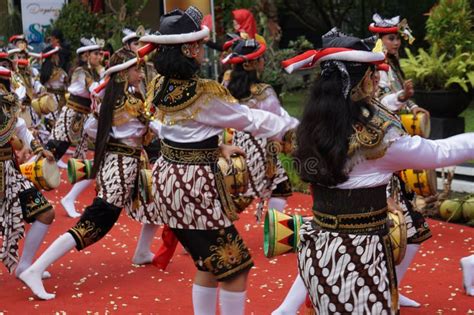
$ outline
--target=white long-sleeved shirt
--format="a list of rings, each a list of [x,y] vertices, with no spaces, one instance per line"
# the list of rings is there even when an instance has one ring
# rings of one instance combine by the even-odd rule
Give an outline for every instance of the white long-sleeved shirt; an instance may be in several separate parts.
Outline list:
[[[222,133],[223,128],[231,128],[242,131],[248,132],[257,137],[281,140],[287,131],[294,128],[298,125],[298,120],[289,116],[285,117],[278,116],[270,112],[258,109],[252,109],[247,106],[236,103],[230,103],[222,98],[210,94],[206,94],[199,97],[192,106],[182,110],[180,116],[189,118],[175,122],[173,115],[165,115],[162,122],[160,137],[168,139],[172,141],[185,143],[194,142],[199,142]]]
[[[365,160],[354,166],[349,175],[349,179],[336,187],[343,189],[348,189],[374,187],[389,183],[394,172],[406,169],[432,169],[440,167],[455,165],[470,159],[474,159],[474,133],[467,133],[440,140],[431,140],[422,138],[418,136],[395,136],[388,132],[383,140],[391,144],[383,157],[375,160]]]

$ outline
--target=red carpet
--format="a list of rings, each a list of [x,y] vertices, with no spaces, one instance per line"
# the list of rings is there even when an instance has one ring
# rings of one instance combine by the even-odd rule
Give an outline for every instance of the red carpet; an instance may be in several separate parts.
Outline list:
[[[52,314],[56,312],[72,314],[83,314],[92,312],[105,313],[134,314],[140,312],[158,314],[192,314],[191,288],[194,269],[191,258],[183,253],[182,247],[178,247],[177,252],[167,271],[163,272],[153,266],[137,267],[132,265],[131,261],[141,226],[123,214],[106,239],[80,253],[74,251],[49,268],[53,278],[45,281],[46,289],[57,293],[57,299],[50,301],[40,301],[33,299],[29,290],[19,281],[7,273],[5,267],[0,267],[0,312],[15,314]],[[402,291],[422,304],[420,309],[402,308],[402,314],[474,314],[474,297],[468,297],[463,293],[459,258],[474,253],[474,228],[429,220],[434,237],[424,244],[402,284]],[[291,254],[270,260],[264,257],[262,249],[263,239],[262,224],[256,224],[252,213],[244,213],[237,224],[238,228],[247,244],[251,248],[256,267],[250,272],[246,314],[268,314],[279,305],[291,285],[296,272],[296,256]],[[56,207],[56,219],[40,251],[43,252],[48,244],[74,224],[75,219],[67,218],[58,201],[71,187],[65,180],[59,190],[45,194]],[[310,207],[311,201],[308,195],[296,194],[290,198],[290,212],[308,213],[302,209]],[[79,209],[90,203],[95,193],[91,187],[81,196]],[[159,232],[153,246],[154,251],[159,247]]]

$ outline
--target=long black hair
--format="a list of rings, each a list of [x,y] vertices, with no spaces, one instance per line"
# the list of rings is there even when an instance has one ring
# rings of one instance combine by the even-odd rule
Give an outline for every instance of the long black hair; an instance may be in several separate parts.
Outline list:
[[[110,132],[112,128],[114,105],[123,97],[125,86],[125,82],[116,82],[117,73],[113,73],[110,77],[109,81],[105,88],[105,93],[100,106],[100,111],[98,121],[98,126],[95,144],[95,151],[93,167],[91,173],[93,177],[95,177],[100,167],[105,155]]]
[[[365,101],[352,102],[350,96],[346,99],[342,93],[343,83],[342,76],[339,71],[332,71],[323,77],[318,77],[312,88],[299,126],[297,130],[297,148],[294,155],[300,164],[300,175],[303,181],[329,186],[334,186],[349,179],[344,169],[348,158],[349,138],[353,132],[353,124],[357,121],[366,122],[369,118],[362,115],[362,109],[366,106]],[[351,89],[360,81],[361,76],[351,76]],[[365,72],[361,69],[360,73]]]
[[[163,45],[159,47],[154,57],[153,61],[155,68],[159,74],[168,78],[181,79],[190,79],[197,73],[200,68],[200,64],[193,58],[186,57],[181,50],[181,43],[176,45]]]
[[[40,73],[40,81],[43,85],[47,82],[48,82],[52,75],[55,67],[56,67],[52,61],[52,56],[50,57],[45,59],[42,64],[41,66]],[[51,46],[48,46],[41,52],[46,53],[55,48]]]
[[[245,71],[242,64],[238,64],[234,66],[234,67],[231,73],[231,77],[229,83],[227,87],[228,89],[235,98],[240,100],[249,97],[251,94],[250,89],[252,84],[260,82],[257,75],[257,70]]]

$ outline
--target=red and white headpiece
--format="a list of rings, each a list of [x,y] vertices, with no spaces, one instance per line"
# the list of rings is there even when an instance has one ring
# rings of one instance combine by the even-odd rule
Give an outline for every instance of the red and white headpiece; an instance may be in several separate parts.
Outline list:
[[[227,42],[223,46],[225,50],[232,46],[232,52],[222,59],[222,64],[237,64],[247,62],[245,61],[255,60],[263,56],[266,50],[266,44],[258,42],[254,39],[248,39],[246,40],[238,38],[239,39],[233,39]],[[246,54],[245,51],[252,51]]]
[[[8,79],[12,78],[11,77],[11,72],[12,74],[11,70],[2,66],[0,66],[0,77]]]
[[[81,38],[80,42],[82,46],[80,47],[76,50],[76,54],[80,54],[87,51],[91,51],[98,50],[102,49],[104,42],[103,40],[93,38],[89,39],[85,38]]]

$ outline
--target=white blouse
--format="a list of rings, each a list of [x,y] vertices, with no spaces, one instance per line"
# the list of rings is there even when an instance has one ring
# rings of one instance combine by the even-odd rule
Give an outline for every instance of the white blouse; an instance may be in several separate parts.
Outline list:
[[[160,136],[172,141],[185,143],[194,142],[199,142],[222,133],[223,128],[231,128],[242,131],[248,132],[257,137],[281,140],[287,131],[294,128],[298,125],[298,120],[289,116],[284,117],[280,117],[270,112],[258,109],[252,109],[245,105],[234,103],[229,103],[223,99],[215,96],[205,94],[198,98],[195,103],[187,108],[182,110],[180,116],[185,116],[189,118],[175,123],[173,115],[166,114],[162,121],[162,125],[160,129]]]
[[[281,117],[290,117],[287,111],[282,107],[279,99],[275,91],[271,88],[264,89],[264,96],[263,100],[260,100],[253,98],[248,101],[245,101],[244,104],[249,106],[250,108],[259,109],[270,112]]]
[[[27,127],[26,123],[23,118],[18,117],[17,120],[15,127],[15,132],[17,137],[22,140],[23,144],[28,148],[31,149],[30,145],[31,141],[35,139],[31,132],[30,131]]]
[[[343,189],[348,189],[374,187],[389,183],[394,172],[406,169],[432,169],[455,165],[470,159],[474,159],[474,133],[467,133],[440,140],[431,140],[422,138],[418,136],[413,136],[405,135],[397,137],[388,132],[383,140],[391,144],[383,157],[375,160],[364,160],[355,166],[349,174],[349,179],[336,187]]]

